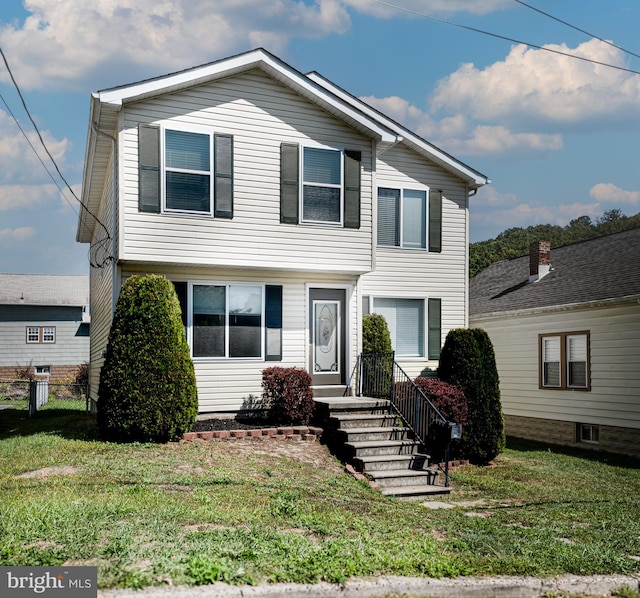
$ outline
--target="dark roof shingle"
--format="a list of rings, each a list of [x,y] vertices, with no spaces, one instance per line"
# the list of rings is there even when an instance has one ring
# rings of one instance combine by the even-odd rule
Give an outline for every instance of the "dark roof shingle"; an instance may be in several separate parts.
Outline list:
[[[585,303],[595,301],[640,295],[640,229],[635,229],[557,248],[551,248],[551,272],[537,282],[529,285],[529,255],[495,263],[478,273],[470,282],[470,317],[494,313]]]

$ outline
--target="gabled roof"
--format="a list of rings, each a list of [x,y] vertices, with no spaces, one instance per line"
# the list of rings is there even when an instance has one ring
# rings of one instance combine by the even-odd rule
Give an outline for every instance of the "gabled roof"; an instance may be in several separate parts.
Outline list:
[[[20,274],[0,274],[0,304],[7,305],[32,305],[55,306],[67,306],[80,307],[89,305],[89,281],[88,276],[80,275],[42,275]]]
[[[557,248],[551,247],[551,271],[537,282],[529,284],[529,255],[494,263],[470,280],[470,317],[575,305],[625,298],[640,298],[640,229],[627,231]]]
[[[248,52],[182,71],[127,85],[104,90],[92,94],[82,191],[82,203],[88,210],[82,210],[78,223],[77,240],[81,242],[90,242],[96,219],[90,214],[96,214],[101,198],[114,140],[111,136],[116,129],[120,112],[126,104],[167,94],[194,87],[255,69],[259,69],[274,79],[385,147],[401,142],[406,143],[444,168],[462,178],[473,189],[488,183],[489,179],[446,154],[316,74],[306,76],[263,49],[257,49]]]

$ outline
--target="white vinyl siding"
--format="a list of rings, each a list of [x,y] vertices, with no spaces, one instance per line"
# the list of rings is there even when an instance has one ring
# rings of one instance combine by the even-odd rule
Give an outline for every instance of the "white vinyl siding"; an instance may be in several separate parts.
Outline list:
[[[125,226],[120,257],[124,260],[142,263],[169,263],[215,267],[258,267],[350,274],[360,274],[372,270],[372,145],[369,139],[260,72],[253,71],[179,93],[171,94],[125,107],[120,143],[125,184],[122,190]],[[138,126],[140,122],[172,129],[220,131],[233,136],[233,158],[234,178],[232,219],[220,219],[188,214],[157,214],[138,211]],[[317,147],[348,148],[361,152],[361,228],[350,229],[330,223],[307,226],[292,226],[280,222],[280,146],[284,142]]]
[[[390,243],[386,246],[381,246],[381,240],[377,234],[375,254],[375,271],[364,275],[362,279],[362,296],[398,298],[400,291],[403,298],[426,300],[430,298],[441,299],[440,340],[435,339],[435,326],[429,344],[433,349],[428,356],[421,358],[400,358],[399,363],[410,376],[420,376],[426,368],[437,369],[439,352],[434,348],[441,347],[450,329],[467,326],[467,298],[468,286],[467,263],[467,222],[468,212],[467,189],[463,183],[446,172],[400,144],[379,156],[376,177],[377,189],[445,189],[442,199],[442,252],[431,252],[423,250],[409,251]]]
[[[604,307],[562,309],[536,314],[500,317],[472,318],[471,325],[486,330],[494,346],[500,382],[502,404],[505,415],[557,420],[588,424],[640,428],[640,370],[637,365],[640,361],[640,309],[635,302]],[[539,335],[550,336],[560,330],[569,335],[589,330],[588,346],[589,370],[589,391],[579,387],[572,392],[565,389],[539,388]]]
[[[348,314],[347,371],[351,371],[356,362],[358,346],[359,327],[355,324],[357,316],[357,303],[355,293],[357,282],[355,277],[337,276],[331,273],[313,274],[282,272],[270,272],[267,276],[264,270],[247,270],[231,272],[225,269],[198,269],[178,267],[155,267],[152,272],[165,275],[169,280],[219,285],[223,280],[225,285],[246,285],[251,286],[282,285],[282,359],[278,361],[269,361],[262,358],[226,359],[194,359],[200,412],[231,412],[249,408],[257,403],[262,395],[262,370],[272,366],[302,368],[308,371],[308,288],[345,288]],[[145,269],[123,271],[123,279],[134,274],[145,274]]]

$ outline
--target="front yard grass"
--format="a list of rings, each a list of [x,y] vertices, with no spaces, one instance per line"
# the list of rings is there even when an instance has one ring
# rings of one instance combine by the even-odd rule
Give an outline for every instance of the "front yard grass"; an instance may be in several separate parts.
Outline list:
[[[163,445],[103,443],[95,439],[95,419],[82,411],[46,408],[30,420],[24,410],[0,410],[0,565],[97,565],[100,588],[179,584],[235,583],[343,581],[352,576],[389,575],[420,576],[602,574],[640,574],[640,471],[638,461],[584,453],[565,453],[530,444],[512,443],[490,468],[467,466],[452,474],[453,494],[442,502],[453,508],[431,509],[421,505],[387,498],[343,472],[342,466],[317,443],[249,440],[199,441]]]

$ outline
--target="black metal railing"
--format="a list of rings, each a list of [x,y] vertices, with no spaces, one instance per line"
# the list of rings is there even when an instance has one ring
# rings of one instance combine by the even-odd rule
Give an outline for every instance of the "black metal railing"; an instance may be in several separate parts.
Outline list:
[[[362,396],[389,400],[391,408],[413,432],[416,439],[427,447],[436,434],[441,439],[443,428],[447,439],[445,453],[445,486],[449,485],[448,465],[449,461],[449,441],[452,436],[459,433],[459,426],[453,422],[449,422],[433,404],[429,398],[395,360],[395,353],[362,354],[359,358],[357,393]]]

